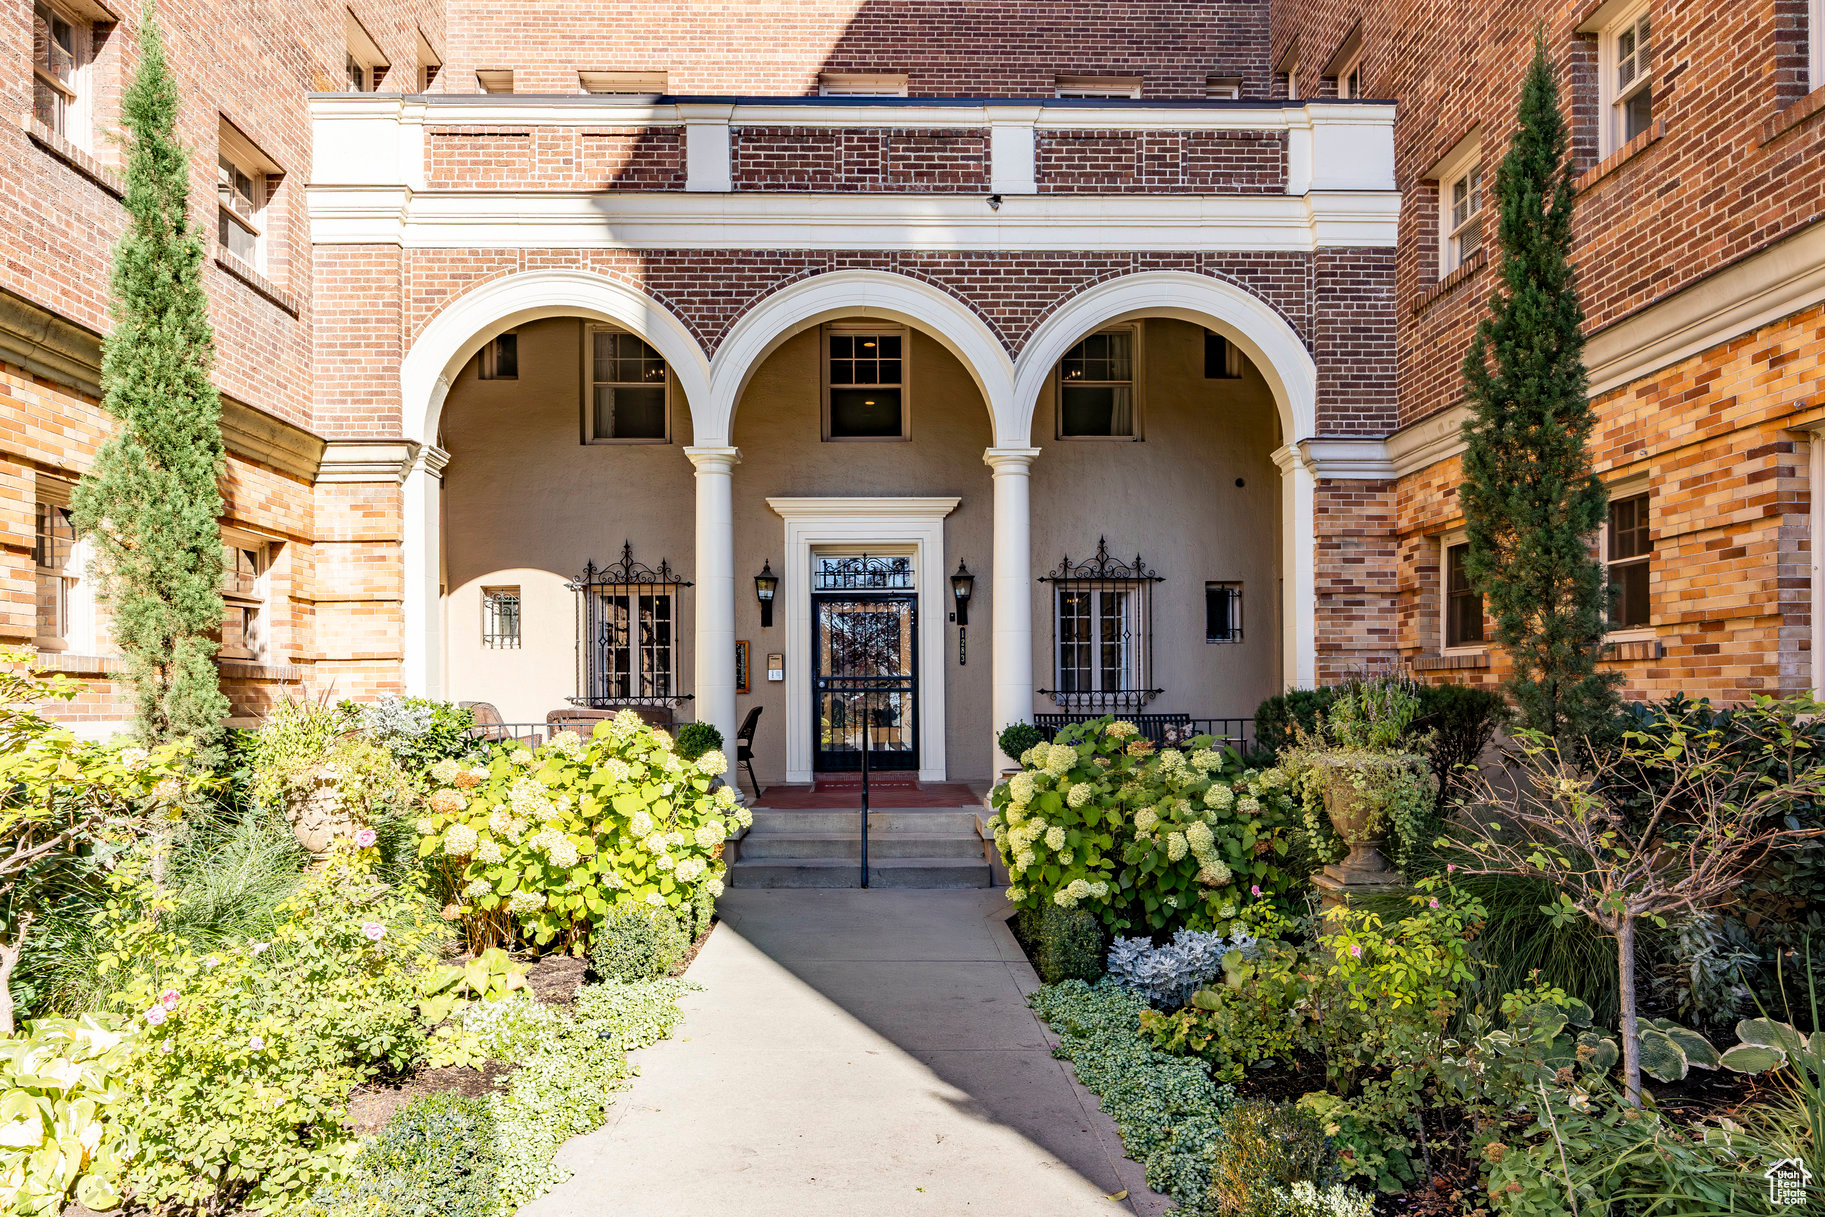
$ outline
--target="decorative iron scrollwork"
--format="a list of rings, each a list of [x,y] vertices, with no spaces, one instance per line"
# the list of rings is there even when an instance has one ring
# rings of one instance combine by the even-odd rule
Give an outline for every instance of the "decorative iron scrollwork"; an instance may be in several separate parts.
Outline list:
[[[691,697],[677,688],[679,591],[692,585],[678,577],[665,559],[656,568],[634,561],[630,542],[624,542],[620,562],[602,568],[589,561],[580,576],[566,585],[577,594],[577,662],[578,694],[569,699],[573,704],[593,708],[673,706]]]
[[[662,559],[657,569],[636,562],[632,557],[631,541],[625,541],[620,562],[610,566],[598,567],[591,561],[587,563],[582,574],[566,585],[573,591],[592,586],[639,586],[663,584],[681,588],[692,586],[690,582],[677,578],[669,564],[669,560]]]
[[[1099,582],[1162,582],[1163,577],[1147,567],[1138,552],[1132,563],[1126,564],[1113,560],[1107,551],[1106,538],[1100,538],[1095,558],[1073,566],[1068,556],[1062,557],[1058,569],[1039,577],[1041,582],[1092,581]]]
[[[815,565],[814,591],[914,590],[911,558],[904,556],[885,557],[863,554],[854,556],[818,558]]]

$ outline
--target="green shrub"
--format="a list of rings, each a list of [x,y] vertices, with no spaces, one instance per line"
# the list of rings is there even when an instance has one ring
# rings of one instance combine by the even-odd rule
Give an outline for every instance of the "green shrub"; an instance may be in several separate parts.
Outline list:
[[[1019,935],[1031,958],[1034,968],[1044,983],[1055,984],[1068,980],[1095,982],[1104,974],[1104,960],[1109,941],[1097,917],[1090,911],[1078,908],[1062,908],[1048,904],[1039,908],[1021,909],[1017,915]]]
[[[692,894],[688,909],[688,917],[685,922],[690,941],[694,942],[702,937],[710,929],[714,914],[715,900],[706,887],[700,887]]]
[[[394,1116],[355,1161],[348,1177],[333,1186],[319,1189],[304,1208],[304,1217],[495,1217],[499,1197],[495,1117],[489,1098],[445,1093],[417,1096]]]
[[[1310,732],[1315,731],[1320,717],[1330,706],[1339,692],[1337,686],[1310,690],[1293,690],[1267,698],[1259,705],[1255,714],[1255,742],[1257,749],[1276,755],[1283,749],[1297,742],[1297,728]]]
[[[721,732],[712,724],[704,722],[692,722],[681,725],[676,734],[676,750],[681,759],[687,762],[694,762],[706,752],[722,749],[724,742]]]
[[[1337,1160],[1315,1116],[1292,1105],[1257,1100],[1241,1103],[1229,1112],[1210,1154],[1210,1206],[1225,1217],[1275,1217],[1278,1191],[1301,1181],[1324,1187],[1336,1182]]]
[[[0,1212],[56,1217],[72,1194],[83,1207],[106,1211],[120,1205],[120,1182],[130,1145],[123,1137],[117,1112],[129,1097],[118,1076],[131,1050],[130,1035],[87,1015],[80,1019],[47,1019],[26,1023],[17,1036],[0,1036],[0,1143]]]
[[[411,696],[393,696],[363,705],[345,702],[338,709],[356,721],[374,742],[385,748],[408,772],[418,773],[441,759],[460,759],[478,750],[479,742],[469,731],[474,724],[472,711],[449,701]]]
[[[1020,720],[1003,728],[998,737],[999,748],[1005,757],[1016,764],[1021,764],[1024,754],[1042,741],[1043,736],[1037,726]]]
[[[494,747],[485,764],[464,768],[449,759],[432,766],[431,775],[439,784],[416,823],[419,855],[441,868],[459,900],[454,909],[475,948],[514,935],[542,945],[579,935],[615,907],[638,904],[678,910],[700,886],[718,896],[725,867],[717,849],[729,834],[753,819],[730,786],[715,784],[727,765],[722,753],[712,749],[689,764],[676,753],[671,737],[626,711],[597,724],[589,740],[563,730],[534,752],[515,743]]]
[[[1064,728],[1053,742],[1029,749],[1022,771],[994,788],[990,799],[996,811],[988,823],[1011,880],[1006,896],[1018,909],[1089,907],[1111,933],[1183,928],[1225,931],[1248,901],[1290,888],[1297,879],[1285,867],[1294,808],[1282,774],[1245,769],[1235,754],[1202,735],[1178,747],[1154,748],[1131,722],[1104,718]]]
[[[1432,735],[1431,743],[1425,750],[1440,785],[1439,804],[1448,806],[1453,794],[1462,788],[1465,766],[1474,766],[1483,751],[1508,716],[1507,702],[1494,690],[1465,685],[1441,684],[1421,686],[1417,691],[1421,710],[1413,728]]]
[[[676,914],[668,908],[626,904],[612,909],[595,927],[591,956],[592,967],[600,978],[624,981],[656,980],[668,974],[689,948],[690,941]]]

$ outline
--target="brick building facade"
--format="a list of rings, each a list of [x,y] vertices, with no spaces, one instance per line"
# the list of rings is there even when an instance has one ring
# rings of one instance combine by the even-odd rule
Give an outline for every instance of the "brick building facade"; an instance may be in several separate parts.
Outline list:
[[[921,723],[920,770],[972,777],[990,767],[986,730],[1039,711],[1129,708],[1245,716],[1264,691],[1397,662],[1442,679],[1495,680],[1502,658],[1481,643],[1473,589],[1450,587],[1463,350],[1494,279],[1478,204],[1504,144],[1536,18],[1560,67],[1579,157],[1578,255],[1600,420],[1594,457],[1623,512],[1603,539],[1627,617],[1609,653],[1633,693],[1736,697],[1814,687],[1816,422],[1825,334],[1821,0],[1523,5],[1513,0],[1262,0],[1125,6],[796,0],[755,8],[536,0],[511,12],[438,0],[286,3],[257,15],[187,0],[160,6],[182,90],[197,218],[216,239],[207,271],[227,437],[225,679],[242,717],[288,687],[364,697],[404,689],[525,706],[645,694],[732,731],[750,709],[770,708],[769,777],[806,775],[831,727],[816,693],[820,562],[859,549],[962,561],[977,574],[974,635],[948,617],[943,570],[917,572],[920,693],[890,715]],[[9,106],[0,282],[0,636],[91,682],[70,713],[100,730],[119,717],[104,612],[87,598],[81,540],[59,535],[57,510],[109,424],[96,405],[108,248],[121,229],[117,97],[134,61],[137,13],[110,0],[16,0],[0,66]],[[676,568],[675,615],[622,622],[658,650],[605,641],[596,592],[562,590],[623,543]],[[844,416],[851,337],[904,343],[892,435]],[[1098,546],[1145,555],[1163,581],[1098,587],[1079,622],[1076,583],[1038,578]],[[764,627],[748,580],[765,563],[797,573],[779,592],[790,623]],[[657,402],[654,423],[614,422],[614,402]],[[615,376],[640,351],[650,393]]]

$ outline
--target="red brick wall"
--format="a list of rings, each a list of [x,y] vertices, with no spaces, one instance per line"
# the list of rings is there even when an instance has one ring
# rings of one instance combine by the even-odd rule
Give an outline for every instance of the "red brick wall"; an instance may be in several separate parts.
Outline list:
[[[678,129],[536,127],[523,129],[441,127],[426,132],[426,181],[429,188],[586,190],[609,189],[653,190],[682,189],[685,181],[683,139]]]
[[[988,184],[987,134],[979,129],[829,129],[770,127],[737,127],[731,137],[732,170],[736,189],[851,191],[987,192]]]
[[[1057,75],[1143,76],[1143,97],[1203,97],[1208,76],[1242,77],[1248,95],[1268,93],[1267,0],[1223,0],[1190,5],[1159,0],[1113,5],[1084,0],[1042,3],[995,0],[776,0],[765,5],[682,5],[644,0],[583,3],[578,0],[537,0],[510,13],[478,0],[461,0],[450,7],[451,42],[446,79],[450,91],[471,91],[474,69],[512,69],[517,93],[579,93],[578,70],[666,71],[673,94],[813,95],[821,72],[906,73],[911,96],[1052,96]]]
[[[1286,142],[1283,134],[1271,132],[1186,131],[1130,132],[1049,129],[1039,133],[1036,144],[1037,175],[1041,193],[1117,192],[1255,194],[1284,192],[1286,185]]]

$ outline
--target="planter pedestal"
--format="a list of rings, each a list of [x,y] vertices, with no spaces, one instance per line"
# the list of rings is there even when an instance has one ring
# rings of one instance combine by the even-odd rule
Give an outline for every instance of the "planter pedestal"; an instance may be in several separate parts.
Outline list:
[[[1404,877],[1389,862],[1379,849],[1383,837],[1374,828],[1370,811],[1358,790],[1346,780],[1335,778],[1324,787],[1324,802],[1334,828],[1350,847],[1349,853],[1341,862],[1325,866],[1311,881],[1321,894],[1322,907],[1327,910],[1347,903],[1351,897],[1400,891],[1405,887]]]

